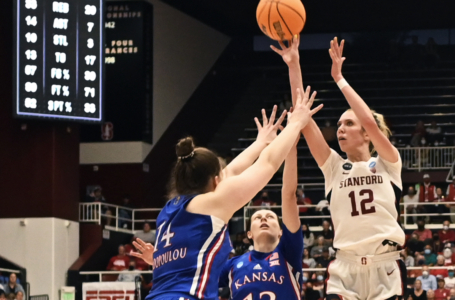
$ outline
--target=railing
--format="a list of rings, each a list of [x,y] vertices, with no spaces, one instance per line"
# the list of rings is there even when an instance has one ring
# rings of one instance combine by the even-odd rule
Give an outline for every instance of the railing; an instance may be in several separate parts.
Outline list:
[[[402,161],[404,168],[411,170],[416,170],[420,171],[426,169],[450,169],[452,165],[455,160],[455,147],[408,147],[404,148],[398,148]]]
[[[151,271],[82,271],[78,273],[81,275],[98,275],[99,282],[103,282],[103,275],[107,275],[126,274],[153,274],[153,271],[149,270]]]
[[[134,232],[139,229],[142,229],[142,224],[145,222],[155,223],[158,215],[161,210],[160,208],[132,209],[131,208],[115,205],[96,202],[94,203],[79,203],[79,222],[94,222],[99,224],[104,223],[106,224],[106,228],[118,231]],[[135,225],[139,224],[139,226]]]

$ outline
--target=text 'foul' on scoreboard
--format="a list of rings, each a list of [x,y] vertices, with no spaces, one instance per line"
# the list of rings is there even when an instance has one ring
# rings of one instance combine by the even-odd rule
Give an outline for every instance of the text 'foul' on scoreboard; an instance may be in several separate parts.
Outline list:
[[[16,47],[14,65],[15,72],[14,103],[14,114],[19,117],[29,117],[63,119],[82,121],[101,121],[103,105],[103,76],[104,56],[103,25],[104,7],[103,0],[66,0],[62,1],[40,0],[15,0],[15,43]]]

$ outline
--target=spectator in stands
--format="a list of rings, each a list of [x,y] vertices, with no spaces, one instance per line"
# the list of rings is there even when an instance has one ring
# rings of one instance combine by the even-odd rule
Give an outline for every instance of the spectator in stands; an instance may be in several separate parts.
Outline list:
[[[421,241],[432,240],[432,234],[431,230],[427,229],[425,229],[425,221],[423,220],[418,220],[417,224],[419,228],[412,233],[417,235],[419,240]]]
[[[438,231],[439,238],[444,245],[448,243],[455,243],[455,231],[452,229],[450,229],[450,222],[449,220],[445,220],[443,223],[443,229]]]
[[[434,290],[428,290],[427,293],[427,300],[435,300],[435,294]]]
[[[433,249],[431,245],[426,245],[425,248],[424,253],[425,261],[426,265],[432,266],[436,264],[437,262],[437,257],[435,253],[433,253]]]
[[[410,144],[413,147],[419,147],[422,139],[426,137],[426,130],[423,121],[419,120],[417,123],[413,133],[412,134]]]
[[[413,300],[427,300],[426,293],[426,292],[422,287],[422,283],[420,279],[416,279],[414,285],[414,289],[410,294]]]
[[[307,265],[310,268],[315,268],[316,264],[316,262],[312,257],[311,259],[310,254],[308,248],[305,247],[304,249],[303,256],[303,263]]]
[[[424,183],[420,185],[419,200],[420,203],[429,203],[433,202],[437,199],[436,188],[435,186],[431,184],[430,175],[428,174],[424,174],[423,177]],[[434,205],[425,205],[423,207],[426,213],[435,213],[436,210]]]
[[[328,200],[320,200],[317,204],[317,205],[315,209],[315,213],[316,215],[329,216],[330,214],[330,208]]]
[[[0,300],[6,300],[6,296],[4,291],[2,290],[0,290]]]
[[[435,276],[430,274],[428,266],[426,266],[426,265],[422,267],[422,275],[418,277],[417,276],[416,283],[418,279],[420,282],[421,280],[422,289],[426,291],[431,290],[429,289],[433,290],[437,289],[437,283],[436,278]]]
[[[101,187],[97,187],[93,189],[93,190],[87,197],[87,202],[94,203],[107,203],[107,202],[103,196]],[[112,221],[112,212],[108,206],[102,205],[101,208],[101,212],[102,214],[107,216],[106,219],[106,225],[110,225]]]
[[[451,244],[449,243],[445,245],[443,251],[443,255],[445,259],[445,265],[447,266],[454,265],[455,263],[455,253],[452,252]]]
[[[450,289],[450,296],[447,298],[450,300],[455,300],[455,289],[451,288],[453,289]]]
[[[7,294],[6,297],[7,300],[15,300],[15,294],[13,293],[9,293],[11,294]]]
[[[445,287],[449,289],[454,289],[455,287],[455,268],[453,267],[449,267],[448,270],[448,277],[444,278],[445,283]]]
[[[314,244],[314,234],[312,233],[308,224],[303,224],[302,227],[303,234],[304,240],[304,248],[309,249],[307,248],[311,248]]]
[[[404,262],[407,268],[408,267],[412,267],[415,265],[415,261],[413,256],[409,254],[411,253],[410,252],[409,248],[405,248],[400,252],[400,256]]]
[[[128,268],[130,261],[129,257],[125,254],[125,247],[121,244],[118,249],[118,255],[115,256],[111,258],[107,267],[107,270],[114,271],[122,271]]]
[[[331,246],[334,236],[334,234],[332,230],[330,228],[330,223],[326,220],[324,220],[322,224],[323,229],[321,234],[324,238],[324,242],[325,242],[327,246]]]
[[[434,119],[431,123],[430,127],[426,128],[427,135],[428,139],[428,143],[432,145],[435,145],[435,142],[438,141],[438,142],[441,141],[441,127],[437,126],[436,120],[435,122]]]
[[[269,198],[269,195],[267,191],[263,191],[262,190],[261,195],[258,199],[253,202],[253,206],[265,206],[267,207],[276,206],[276,202]]]
[[[23,293],[25,293],[23,288],[21,284],[17,283],[17,276],[15,273],[11,273],[9,277],[9,281],[8,282],[4,287],[4,291],[6,295],[8,295],[12,293],[15,294],[20,291]]]
[[[118,214],[119,212],[119,217],[130,220],[132,219],[132,213],[130,210],[124,209],[119,209]],[[128,195],[124,195],[122,198],[122,202],[121,206],[125,207],[126,208],[132,208],[132,206],[130,202],[130,196]],[[124,228],[128,228],[128,224],[131,224],[131,222],[124,220],[119,219],[119,227]]]
[[[437,277],[439,277],[438,276],[443,278],[448,277],[448,273],[447,269],[443,268],[445,269],[434,269],[430,271],[431,274]],[[437,262],[435,266],[438,267],[444,267],[445,265],[445,260],[444,256],[440,255],[438,255],[437,258]]]
[[[311,254],[310,252],[311,257],[316,259],[317,258],[321,256],[322,254],[323,249],[325,245],[324,238],[323,236],[319,236],[317,239],[317,243],[311,250]]]
[[[406,211],[409,214],[423,213],[424,211],[422,207],[417,205],[419,201],[419,199],[416,193],[414,186],[410,186],[408,189],[408,193],[403,197],[403,202],[405,203]],[[412,224],[414,224],[417,219],[416,215],[413,217],[408,217],[407,222],[407,223]]]
[[[435,290],[435,300],[447,300],[447,297],[451,296],[450,295],[450,290],[445,288],[445,283],[444,278],[438,278],[437,281],[438,285],[438,289]]]
[[[320,257],[316,258],[316,262],[317,264],[322,266],[322,268],[327,268],[330,263],[330,262],[334,259],[329,256],[329,249],[326,247],[324,247],[322,253],[322,254]]]
[[[296,192],[297,204],[300,205],[312,205],[312,202],[310,198],[305,196],[303,188],[298,188]],[[313,212],[313,208],[305,207],[299,207],[299,214],[300,216],[304,216],[313,215],[312,210]]]
[[[143,226],[143,231],[140,231],[136,232],[132,239],[132,241],[134,241],[138,238],[139,238],[145,242],[148,243],[155,244],[155,236],[156,234],[154,230],[151,230],[151,226],[150,223],[146,222],[145,222]]]
[[[407,242],[407,247],[410,251],[410,254],[414,256],[416,253],[420,253],[424,251],[424,247],[425,245],[422,240],[421,242],[419,239],[419,235],[415,233],[414,232],[411,236],[411,237]]]
[[[124,282],[135,282],[135,279],[137,276],[141,278],[142,281],[142,278],[139,270],[136,269],[136,264],[135,260],[131,260],[129,263],[129,265],[128,269],[123,270],[119,275],[117,281]]]
[[[19,290],[16,294],[16,295],[15,299],[18,300],[23,300],[24,298],[24,293],[20,291]]]

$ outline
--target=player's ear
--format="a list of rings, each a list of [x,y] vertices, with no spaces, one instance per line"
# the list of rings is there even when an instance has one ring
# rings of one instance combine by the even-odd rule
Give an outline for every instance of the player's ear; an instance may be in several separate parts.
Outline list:
[[[217,186],[221,181],[221,177],[219,176],[215,176],[214,179],[214,183],[215,189]]]
[[[281,230],[280,229],[279,238],[280,239],[283,234],[283,231]]]
[[[248,231],[247,234],[248,239],[252,240],[253,239],[253,235],[251,231]]]

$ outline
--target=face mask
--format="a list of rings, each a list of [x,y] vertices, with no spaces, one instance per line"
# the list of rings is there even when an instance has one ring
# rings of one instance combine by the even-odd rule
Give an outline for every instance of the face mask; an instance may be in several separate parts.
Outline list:
[[[130,271],[134,270],[134,266],[130,265],[129,268]]]
[[[429,249],[425,249],[424,253],[427,255],[429,255],[431,252],[431,250]]]
[[[455,276],[454,275],[454,272],[452,271],[447,273],[449,274],[448,275],[451,277]]]
[[[318,275],[317,278],[318,281],[323,281],[324,277],[322,275]]]
[[[444,249],[443,254],[444,257],[446,258],[450,258],[452,256],[452,252],[449,248],[445,248],[447,249]]]
[[[303,193],[302,192],[301,198],[305,198],[305,194]]]
[[[448,229],[449,231],[449,226],[444,225],[443,228],[443,230],[447,231]]]
[[[307,282],[308,278],[306,276],[302,276],[302,279],[304,283]]]
[[[429,276],[429,272],[427,271],[423,271],[422,274],[423,277],[428,277]]]

